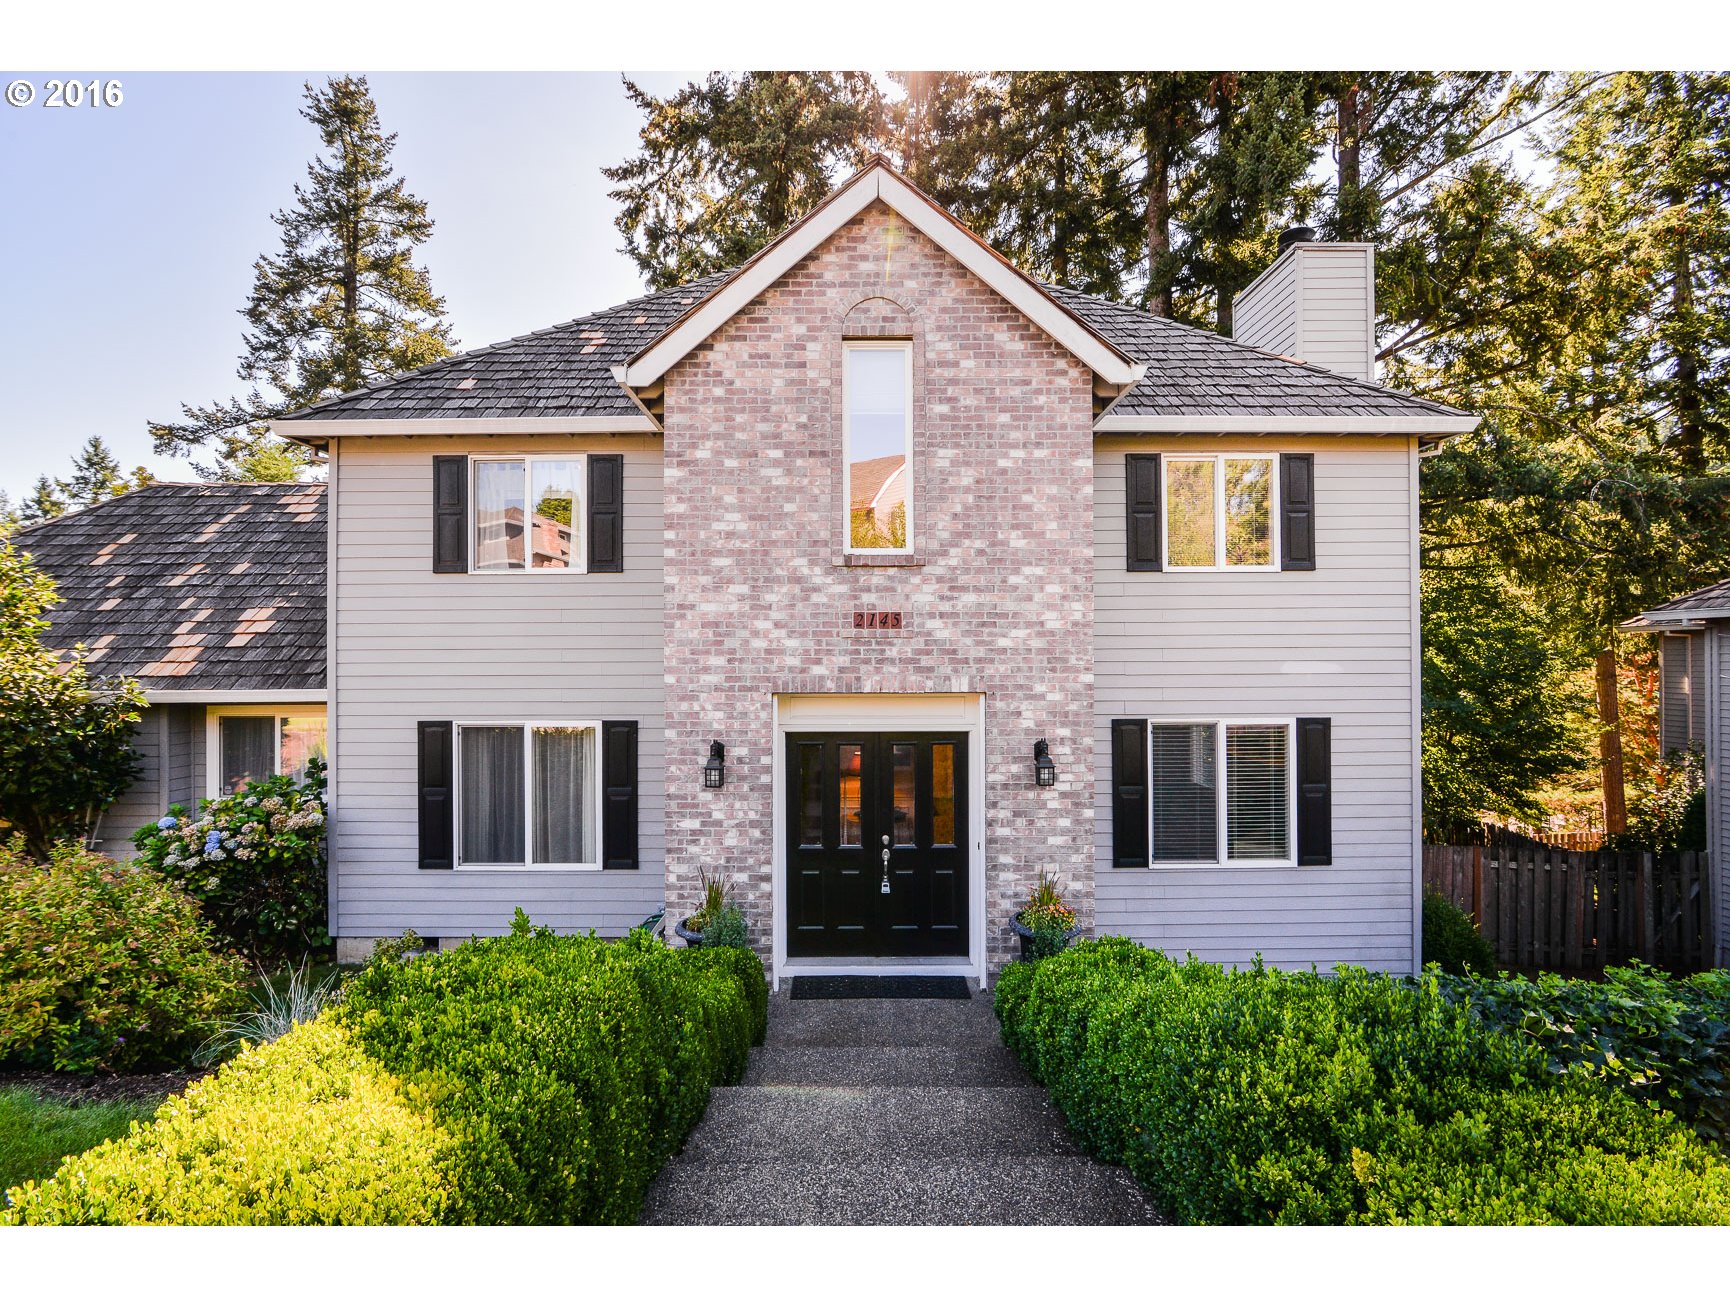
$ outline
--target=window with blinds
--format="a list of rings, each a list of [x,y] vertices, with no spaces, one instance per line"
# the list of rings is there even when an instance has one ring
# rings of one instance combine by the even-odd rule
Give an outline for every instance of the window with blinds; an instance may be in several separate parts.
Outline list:
[[[1153,864],[1280,863],[1292,860],[1291,727],[1290,721],[1240,722],[1211,721],[1175,723],[1149,722],[1150,855]]]
[[[1285,725],[1227,725],[1226,732],[1227,801],[1226,832],[1227,860],[1284,860],[1290,857],[1289,749],[1288,732]]]
[[[1215,726],[1211,724],[1149,725],[1150,753],[1151,852],[1154,862],[1198,862],[1216,859],[1218,827]]]

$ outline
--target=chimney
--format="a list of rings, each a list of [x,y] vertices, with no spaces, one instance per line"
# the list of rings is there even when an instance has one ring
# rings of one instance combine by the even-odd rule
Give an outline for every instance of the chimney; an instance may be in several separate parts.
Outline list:
[[[1232,301],[1235,340],[1362,380],[1375,382],[1374,245],[1366,243],[1317,242],[1313,228],[1297,225],[1279,235],[1279,254],[1274,263]]]

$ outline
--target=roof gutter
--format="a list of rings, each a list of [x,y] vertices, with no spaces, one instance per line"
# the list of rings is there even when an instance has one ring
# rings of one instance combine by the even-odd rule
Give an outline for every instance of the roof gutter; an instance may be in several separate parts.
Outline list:
[[[1154,434],[1246,434],[1315,433],[1447,437],[1468,433],[1480,423],[1478,416],[1344,415],[1132,415],[1108,413],[1095,421],[1095,433]]]
[[[195,689],[145,689],[144,694],[146,702],[153,705],[180,703],[185,704],[249,704],[268,703],[303,704],[327,702],[327,690],[323,688],[313,689]]]

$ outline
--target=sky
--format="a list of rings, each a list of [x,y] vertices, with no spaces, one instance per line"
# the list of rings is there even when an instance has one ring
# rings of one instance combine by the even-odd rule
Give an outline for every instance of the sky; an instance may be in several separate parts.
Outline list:
[[[280,247],[272,213],[293,203],[293,188],[318,150],[317,132],[299,114],[303,83],[354,67],[302,73],[121,73],[121,106],[45,109],[37,73],[38,102],[22,109],[0,104],[0,484],[16,503],[42,473],[65,477],[72,456],[90,435],[100,435],[126,468],[145,463],[163,480],[195,480],[188,460],[153,457],[146,421],[177,419],[181,403],[207,404],[248,390],[235,374],[254,259]],[[462,349],[481,346],[610,306],[645,291],[612,222],[617,209],[599,169],[633,152],[639,120],[616,73],[382,73],[368,76],[384,130],[399,134],[393,162],[411,191],[427,202],[436,230],[419,252]],[[693,73],[629,74],[654,93],[672,91]]]

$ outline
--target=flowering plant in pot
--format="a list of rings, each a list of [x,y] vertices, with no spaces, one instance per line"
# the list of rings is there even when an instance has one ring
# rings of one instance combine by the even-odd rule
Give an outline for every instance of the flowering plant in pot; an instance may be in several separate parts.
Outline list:
[[[1075,911],[1064,902],[1056,877],[1042,869],[1028,900],[1011,920],[1011,928],[1020,940],[1022,961],[1029,962],[1061,952],[1078,931]]]
[[[705,868],[699,868],[698,875],[704,899],[700,908],[676,924],[675,933],[689,945],[698,946],[705,944],[705,935],[725,911],[739,912],[731,902],[732,887],[718,872],[712,874]]]

